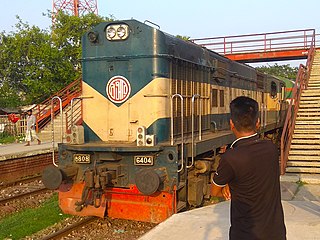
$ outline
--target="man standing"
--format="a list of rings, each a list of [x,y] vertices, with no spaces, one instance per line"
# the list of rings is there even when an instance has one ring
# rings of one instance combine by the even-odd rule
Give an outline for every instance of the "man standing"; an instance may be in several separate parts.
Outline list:
[[[39,145],[42,143],[36,134],[35,128],[36,124],[36,119],[34,115],[32,115],[32,111],[31,109],[27,111],[27,125],[26,134],[26,138],[27,144],[26,142],[25,146],[30,146],[30,143],[34,138],[37,139]]]
[[[232,144],[229,150],[222,154],[220,162],[217,171],[213,177],[213,195],[218,196],[222,196],[227,199],[231,199],[231,226],[229,232],[229,239],[234,240],[282,240],[286,239],[286,231],[281,200],[279,173],[279,157],[277,148],[270,140],[261,140],[255,131],[259,127],[258,108],[258,103],[254,100],[245,96],[241,96],[233,100],[230,104],[231,119],[230,120],[230,127],[237,139]]]

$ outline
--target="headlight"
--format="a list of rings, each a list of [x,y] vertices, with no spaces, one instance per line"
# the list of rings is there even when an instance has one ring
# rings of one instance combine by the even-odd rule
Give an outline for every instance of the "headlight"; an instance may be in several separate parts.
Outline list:
[[[109,28],[108,26],[107,31],[107,39],[109,39],[109,40],[115,37],[116,35],[116,30],[112,27]]]
[[[129,34],[129,29],[128,25],[124,24],[111,24],[113,25],[109,25],[106,30],[106,38],[111,41],[118,40],[124,40],[128,38]]]
[[[121,28],[120,26],[117,30],[117,33],[118,37],[122,39],[126,34],[126,32],[125,28],[121,26]]]
[[[98,33],[90,31],[88,34],[89,41],[92,43],[96,43],[98,40]]]

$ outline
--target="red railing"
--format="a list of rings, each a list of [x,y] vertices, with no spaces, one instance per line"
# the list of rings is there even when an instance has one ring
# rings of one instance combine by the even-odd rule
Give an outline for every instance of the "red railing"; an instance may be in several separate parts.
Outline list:
[[[33,109],[34,112],[37,117],[37,130],[42,129],[45,125],[49,123],[51,118],[51,103],[53,95],[41,103],[35,106]],[[74,97],[79,97],[82,91],[81,79],[77,79],[64,88],[62,89],[53,96],[59,96],[62,100],[62,106],[63,108],[67,106],[71,101]],[[58,105],[54,105],[53,110],[55,115],[59,114],[60,110]]]
[[[71,133],[71,128],[73,125],[77,125],[82,124],[82,109],[82,99],[78,98],[73,100],[73,106],[67,109],[67,111],[65,111],[65,119],[66,119],[65,123],[66,131],[67,133]]]
[[[221,54],[225,55],[245,53],[256,52],[264,52],[277,51],[297,49],[309,49],[311,45],[315,46],[316,43],[314,38],[315,34],[315,29],[306,29],[304,30],[297,30],[277,32],[256,34],[251,34],[231,36],[209,38],[191,39],[191,41],[206,48]]]
[[[306,66],[300,65],[298,73],[294,87],[292,91],[292,98],[288,109],[286,118],[281,138],[281,175],[285,174],[285,169],[286,169],[289,152],[291,145],[292,137],[294,129],[295,123],[296,118],[299,107],[300,99],[302,91],[307,88],[308,82],[310,76],[312,63],[313,61],[315,50],[315,36],[311,39],[310,47],[308,53],[308,57],[307,61]]]

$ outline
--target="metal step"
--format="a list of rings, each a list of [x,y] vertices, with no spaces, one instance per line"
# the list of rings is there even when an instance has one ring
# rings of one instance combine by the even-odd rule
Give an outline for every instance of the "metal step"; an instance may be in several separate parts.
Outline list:
[[[183,201],[178,201],[177,206],[177,212],[178,212],[186,208],[187,207],[187,203]]]
[[[311,121],[315,121],[319,120],[320,122],[320,117],[318,116],[297,116],[296,121],[296,122],[299,121],[309,121],[307,122]]]
[[[293,149],[298,149],[303,150],[305,151],[306,149],[319,150],[320,150],[320,144],[316,145],[312,145],[298,144],[291,144],[290,148]]]
[[[301,102],[299,106],[299,108],[320,108],[320,102],[316,104],[312,104],[308,103],[310,104],[306,104],[302,102]]]
[[[305,120],[301,120],[301,121],[297,119],[295,123],[295,124],[300,125],[320,125],[320,119],[319,121],[315,121],[309,120],[311,121]]]
[[[287,166],[303,167],[320,167],[320,162],[314,162],[298,161],[289,161],[288,163],[287,161]]]
[[[308,88],[311,87],[319,87],[320,85],[320,81],[312,81],[308,83]]]
[[[303,117],[310,116],[308,117],[313,117],[317,116],[319,120],[320,118],[320,112],[299,112],[297,113],[298,117],[302,116]]]
[[[305,167],[307,168],[299,167],[287,167],[286,170],[287,173],[314,173],[318,174],[319,173],[320,175],[320,168],[316,168],[312,167],[309,168]]]
[[[300,95],[304,96],[306,94],[311,93],[315,93],[316,94],[320,92],[320,86],[317,90],[317,88],[313,89],[308,89],[308,88],[304,90],[302,90],[302,94]]]
[[[302,150],[291,150],[289,151],[289,155],[299,155],[314,156],[320,156],[320,150],[309,149],[309,150],[304,149]]]
[[[298,113],[301,112],[309,112],[307,111],[314,112],[320,112],[320,109],[318,108],[299,108]]]
[[[186,186],[186,182],[184,181],[180,181],[177,187],[177,191],[185,187]]]
[[[290,160],[303,161],[320,161],[320,156],[310,156],[294,155],[289,155],[288,158],[289,162]]]
[[[320,134],[314,134],[308,133],[310,134],[297,133],[299,134],[293,134],[293,139],[319,139],[319,144],[320,142]]]
[[[305,134],[309,133],[314,134],[320,133],[320,129],[295,129],[294,132],[294,134],[298,134],[300,133]]]
[[[320,144],[320,140],[319,139],[315,140],[311,140],[307,139],[309,140],[303,139],[292,139],[291,143],[296,144]]]
[[[320,98],[320,91],[318,92],[313,91],[311,92],[305,92],[301,94],[301,98],[300,101],[309,100],[309,101],[312,100],[319,100]]]
[[[300,105],[303,104],[320,104],[320,98],[314,97],[310,99],[303,99],[300,101]]]
[[[296,124],[295,129],[319,129],[320,131],[320,126],[318,125],[297,125]]]

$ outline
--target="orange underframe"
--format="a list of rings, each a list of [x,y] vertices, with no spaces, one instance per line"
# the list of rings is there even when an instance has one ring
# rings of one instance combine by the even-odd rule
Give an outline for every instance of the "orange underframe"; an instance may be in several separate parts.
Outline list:
[[[95,216],[102,217],[106,216],[114,218],[128,219],[132,220],[148,222],[158,223],[163,221],[175,213],[176,213],[176,195],[174,190],[171,194],[167,192],[158,192],[150,196],[145,196],[140,193],[135,185],[131,185],[129,189],[115,188],[111,188],[107,189],[102,197],[102,202],[100,207],[96,208],[93,206],[84,207],[79,213],[75,209],[75,203],[81,199],[82,192],[84,187],[84,183],[78,183],[73,185],[69,192],[59,192],[59,204],[64,213],[82,216]]]

